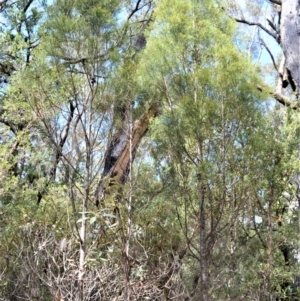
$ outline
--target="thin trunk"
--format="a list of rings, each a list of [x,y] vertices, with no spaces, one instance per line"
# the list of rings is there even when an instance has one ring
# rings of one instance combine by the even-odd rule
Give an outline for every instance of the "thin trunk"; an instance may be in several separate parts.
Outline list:
[[[208,282],[209,281],[208,274],[208,261],[207,238],[206,218],[205,197],[205,185],[203,177],[201,174],[198,174],[198,187],[199,209],[199,242],[200,246],[199,247],[200,269],[200,277],[199,281],[200,289],[200,301],[209,301]],[[200,165],[203,161],[203,157],[202,144],[199,140],[198,145],[198,157],[200,160]]]
[[[89,189],[85,188],[85,194],[83,199],[81,219],[82,219],[81,223],[80,234],[80,240],[79,261],[79,272],[78,276],[79,286],[79,292],[78,301],[83,301],[84,299],[84,280],[83,278],[84,276],[86,252],[86,245],[85,247],[86,239],[86,218],[88,199]]]
[[[86,116],[86,120],[81,120],[84,129],[85,137],[86,157],[85,168],[84,195],[82,203],[82,207],[80,235],[79,265],[79,275],[78,273],[79,290],[78,301],[83,301],[85,297],[84,294],[84,278],[85,270],[86,248],[86,236],[88,203],[90,192],[91,179],[92,147],[92,101],[93,97],[91,95],[90,98],[87,102],[86,107],[87,114]]]
[[[132,108],[130,105],[129,110],[129,169],[128,174],[129,188],[129,192],[127,204],[127,212],[128,216],[127,223],[127,234],[125,246],[125,271],[126,281],[125,296],[125,300],[129,301],[131,300],[131,296],[130,277],[131,272],[130,253],[129,255],[130,247],[130,241],[132,233],[132,164],[133,160],[132,153],[133,149],[132,138],[132,133],[133,128],[132,119]]]
[[[201,183],[201,179],[200,178],[199,189],[199,206],[200,212],[199,212],[200,234],[200,242],[199,240],[200,246],[199,250],[200,256],[200,267],[201,271],[200,278],[200,289],[201,293],[200,300],[203,301],[208,301],[209,299],[208,286],[208,273],[207,250],[207,236],[206,221],[205,198],[205,188],[203,183]]]

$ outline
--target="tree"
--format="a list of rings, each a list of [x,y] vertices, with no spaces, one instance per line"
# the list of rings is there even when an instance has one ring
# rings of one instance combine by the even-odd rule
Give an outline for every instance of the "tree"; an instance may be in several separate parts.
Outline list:
[[[281,1],[273,0],[269,2],[263,1],[257,1],[253,3],[252,8],[249,13],[250,17],[246,18],[247,12],[243,13],[242,10],[235,1],[229,1],[228,12],[231,15],[235,18],[237,22],[246,24],[250,26],[257,26],[261,32],[267,34],[268,39],[273,39],[277,42],[278,46],[282,48],[283,56],[280,64],[277,63],[273,55],[272,50],[268,47],[266,42],[262,38],[258,37],[258,41],[264,47],[271,57],[273,64],[278,76],[278,79],[275,91],[273,93],[273,97],[280,103],[286,106],[290,106],[297,109],[298,105],[294,98],[286,96],[289,86],[292,91],[298,94],[299,70],[297,63],[298,51],[298,13],[298,2],[293,0],[281,2]],[[269,15],[257,16],[258,8],[263,6],[266,7],[265,11]]]
[[[273,288],[279,286],[291,276],[277,250],[285,246],[284,235],[293,230],[286,223],[274,232],[273,214],[284,201],[282,193],[293,193],[285,187],[297,168],[293,166],[295,138],[298,134],[293,115],[281,127],[262,109],[267,93],[256,88],[264,86],[250,60],[236,49],[235,25],[215,1],[206,1],[200,5],[197,1],[105,1],[81,0],[74,3],[58,0],[47,7],[31,2],[27,4],[5,3],[4,10],[10,20],[18,19],[15,6],[26,12],[22,24],[26,24],[33,12],[27,6],[32,5],[40,14],[29,31],[24,25],[15,39],[3,38],[3,67],[13,66],[13,71],[5,76],[2,87],[1,110],[1,178],[0,191],[1,229],[0,264],[2,273],[1,294],[9,299],[46,300],[146,300],[203,300],[244,298],[261,299],[283,295],[288,287],[283,285],[280,294]],[[244,254],[250,250],[255,255],[253,260]]]
[[[252,220],[256,214],[257,208],[254,203],[258,191],[268,191],[272,189],[273,181],[280,177],[280,167],[274,171],[275,160],[267,155],[276,143],[272,137],[275,133],[263,125],[264,117],[255,106],[261,96],[254,85],[258,82],[245,59],[239,55],[233,47],[230,37],[232,23],[221,17],[223,13],[212,5],[198,7],[193,1],[178,2],[171,7],[167,1],[158,7],[157,18],[158,28],[148,39],[149,44],[144,53],[145,60],[141,70],[147,70],[149,77],[141,76],[144,82],[151,83],[154,91],[162,91],[164,113],[157,118],[153,129],[156,134],[157,156],[163,166],[161,176],[170,187],[167,197],[175,202],[180,225],[189,246],[189,250],[199,264],[198,271],[189,276],[193,284],[192,295],[197,292],[197,298],[204,300],[232,298],[249,294],[246,287],[224,287],[225,281],[218,285],[222,288],[214,290],[219,271],[225,269],[226,263],[217,260],[222,248],[222,256],[229,259],[231,273],[222,272],[222,276],[230,283],[244,282],[245,272],[233,263],[241,256],[235,246],[239,245],[239,251],[245,249],[235,235],[243,235],[240,227],[244,224],[235,222],[245,216]],[[261,290],[260,298],[264,298],[269,294],[270,276],[259,279],[256,288]],[[191,224],[197,224],[199,239],[190,241],[192,229]],[[283,186],[277,185],[273,197],[277,199],[281,194]],[[262,199],[262,203],[270,202],[272,207],[274,201],[266,194]],[[257,157],[257,162],[251,165],[252,157]],[[265,174],[259,182],[256,177],[263,173]],[[182,260],[186,253],[178,251]],[[266,252],[273,248],[267,243]],[[255,298],[255,291],[251,290],[250,295]],[[242,75],[238,70],[248,70]],[[227,247],[231,252],[223,254]],[[271,169],[272,173],[268,174],[265,170]],[[252,281],[260,275],[255,274]],[[263,290],[259,285],[266,286]],[[267,271],[271,273],[270,265]],[[185,19],[188,14],[189,22]],[[256,237],[261,234],[257,231]]]
[[[299,71],[298,56],[299,48],[298,19],[299,3],[296,1],[279,1],[273,0],[268,2],[264,1],[257,1],[254,5],[264,6],[268,15],[257,15],[257,10],[253,9],[249,14],[245,13],[237,13],[237,10],[231,10],[230,14],[240,23],[258,27],[260,32],[266,34],[266,39],[274,39],[278,44],[282,51],[282,55],[278,64],[272,49],[268,48],[268,43],[258,36],[258,40],[270,55],[275,71],[277,78],[277,83],[272,93],[273,96],[277,101],[285,106],[298,110],[299,106]],[[298,201],[297,193],[299,185],[297,171],[295,171],[295,174],[290,177],[290,182],[294,187],[295,191],[291,193],[291,197],[281,203],[282,208],[277,208],[276,213],[279,216],[286,214],[298,215],[295,210],[299,205],[295,205]],[[289,268],[296,267],[297,260],[293,257],[297,252],[297,244],[286,242],[280,248],[286,264]],[[298,286],[297,275],[294,275],[292,283],[290,280],[285,282],[281,285],[282,290],[290,289]],[[294,151],[298,150],[297,142],[294,146]],[[279,222],[280,227],[283,225],[282,221]],[[297,228],[297,219],[294,219]],[[290,219],[289,223],[295,225]],[[236,2],[233,7],[238,7]],[[289,296],[288,298],[299,298]],[[295,114],[298,115],[297,111]],[[246,15],[249,17],[244,17]]]

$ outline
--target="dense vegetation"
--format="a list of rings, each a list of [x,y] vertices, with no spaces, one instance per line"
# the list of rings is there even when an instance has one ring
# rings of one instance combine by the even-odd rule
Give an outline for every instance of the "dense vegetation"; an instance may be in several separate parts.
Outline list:
[[[80,0],[70,1],[0,0],[0,256],[0,300],[86,301],[109,300],[299,300],[300,275],[299,206],[300,191],[298,86],[293,47],[288,47],[290,42],[281,26],[286,25],[284,7],[296,4],[296,0],[263,2],[256,0],[246,9],[241,1],[193,0]],[[277,56],[267,47],[273,37],[278,43]],[[260,59],[261,52],[270,55],[272,64]],[[238,2],[245,11],[242,18]],[[268,27],[260,21],[267,18]]]

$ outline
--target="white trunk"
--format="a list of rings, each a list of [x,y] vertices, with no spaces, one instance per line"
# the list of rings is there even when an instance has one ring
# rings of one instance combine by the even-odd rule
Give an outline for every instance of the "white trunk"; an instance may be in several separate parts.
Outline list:
[[[299,0],[282,0],[281,21],[280,32],[281,38],[281,42],[283,50],[286,60],[286,67],[290,72],[293,79],[294,83],[297,87],[297,92],[299,92],[300,82],[300,5]]]

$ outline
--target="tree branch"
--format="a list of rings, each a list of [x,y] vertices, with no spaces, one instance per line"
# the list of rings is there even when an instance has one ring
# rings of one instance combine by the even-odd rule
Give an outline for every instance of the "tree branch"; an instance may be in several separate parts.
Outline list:
[[[148,2],[144,4],[140,7],[139,6],[141,2],[141,0],[138,0],[136,5],[135,7],[127,18],[127,20],[130,20],[135,13],[142,9],[146,6],[152,3],[153,0],[151,0]]]
[[[280,103],[284,105],[285,106],[292,108],[294,110],[298,110],[300,107],[300,103],[295,101],[292,101],[287,97],[279,93],[276,92],[272,94],[274,98],[275,99]]]
[[[267,18],[268,19],[266,19],[270,27],[278,34],[278,31],[276,27],[272,21]]]
[[[300,109],[300,103],[295,101],[293,101],[289,98],[278,92],[274,92],[276,93],[270,93],[271,96],[277,101],[281,104],[287,107],[289,107],[293,109],[293,110],[297,110]],[[260,86],[258,86],[257,89],[262,92],[263,90],[264,89]]]
[[[275,34],[262,25],[261,23],[257,22],[253,22],[247,21],[243,19],[233,18],[239,23],[241,23],[246,24],[250,26],[257,26],[263,30],[268,34],[274,38],[277,42],[278,43],[279,43],[279,39],[277,34]]]
[[[274,57],[272,53],[268,47],[265,43],[264,40],[259,37],[259,39],[262,44],[265,48],[269,54],[270,56],[275,69],[276,69],[277,72],[280,73],[277,67]]]
[[[26,12],[29,8],[31,4],[32,4],[34,0],[29,0],[27,4],[25,6],[23,10],[24,13],[26,13]]]
[[[56,173],[56,169],[60,159],[62,155],[62,150],[63,148],[69,133],[70,126],[74,115],[75,107],[75,106],[71,100],[69,105],[70,109],[69,115],[65,125],[61,131],[58,143],[56,145],[56,155],[54,165],[51,170],[50,173],[50,179],[55,180]]]
[[[55,180],[56,174],[56,170],[60,160],[63,154],[62,155],[62,150],[69,134],[70,126],[74,116],[74,112],[76,107],[73,103],[74,102],[70,101],[70,110],[69,115],[67,121],[60,134],[59,141],[56,143],[53,141],[56,147],[56,152],[54,164],[49,173],[49,179],[45,185],[44,186],[42,190],[38,191],[37,200],[37,205],[39,205],[51,182]]]
[[[281,6],[282,4],[281,0],[269,0],[271,3],[276,4]]]
[[[0,0],[0,11],[1,13],[4,9],[5,3],[6,5],[7,0]]]
[[[141,1],[142,0],[138,0],[136,4],[136,6],[132,11],[128,17],[127,20],[129,20],[134,14],[136,12],[139,10],[139,5]]]

